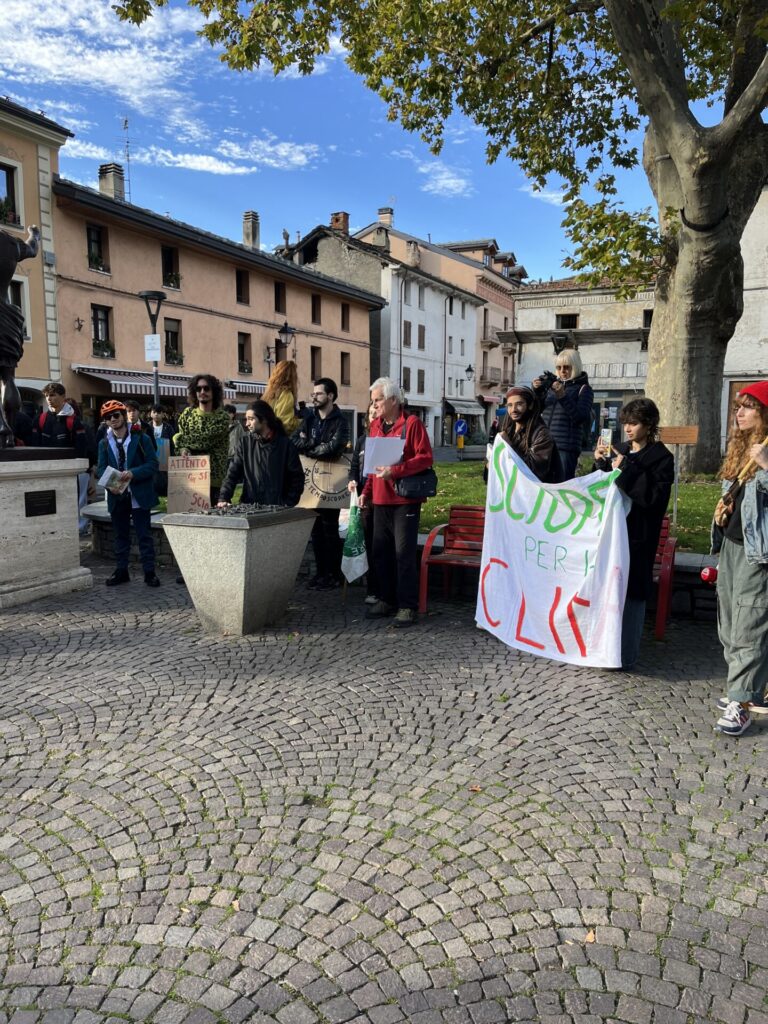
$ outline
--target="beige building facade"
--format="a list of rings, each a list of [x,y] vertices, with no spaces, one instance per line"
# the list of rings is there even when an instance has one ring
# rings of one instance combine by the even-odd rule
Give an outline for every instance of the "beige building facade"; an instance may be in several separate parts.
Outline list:
[[[42,398],[41,389],[47,382],[60,376],[62,368],[56,305],[56,285],[55,270],[57,255],[53,220],[52,183],[58,168],[59,149],[72,134],[45,116],[0,98],[0,228],[14,237],[26,239],[28,226],[37,225],[41,231],[41,250],[36,258],[24,261],[18,265],[10,290],[9,300],[20,308],[25,318],[25,337],[23,357],[18,366],[16,377],[23,403],[38,405]]]

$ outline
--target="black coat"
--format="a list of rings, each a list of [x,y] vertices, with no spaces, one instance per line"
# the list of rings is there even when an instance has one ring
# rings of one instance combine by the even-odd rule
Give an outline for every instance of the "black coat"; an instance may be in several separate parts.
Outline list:
[[[345,449],[349,435],[348,422],[335,404],[330,414],[323,420],[315,410],[308,416],[290,438],[300,453],[317,459],[332,460],[338,457]]]
[[[672,453],[659,441],[647,445],[637,453],[629,454],[631,444],[624,442],[616,449],[626,457],[616,483],[620,490],[632,500],[632,506],[627,518],[627,526],[630,554],[630,564],[627,597],[645,601],[652,593],[652,574],[662,521],[668,506],[674,475],[674,462]],[[595,464],[601,469],[612,469],[610,460],[605,459]]]
[[[364,488],[367,476],[364,466],[364,456],[365,444],[367,437],[367,433],[361,433],[358,437],[354,447],[350,463],[349,480],[353,481],[357,484],[358,494],[360,494]]]
[[[542,417],[560,451],[581,453],[585,429],[591,422],[593,403],[593,390],[589,384],[587,374],[583,372],[571,380],[566,381],[560,398],[550,386],[545,397]]]
[[[229,502],[238,482],[244,482],[242,502],[269,505],[296,506],[304,490],[304,472],[295,446],[285,434],[275,434],[270,441],[264,441],[257,435],[248,432],[239,442],[220,491],[220,500]]]

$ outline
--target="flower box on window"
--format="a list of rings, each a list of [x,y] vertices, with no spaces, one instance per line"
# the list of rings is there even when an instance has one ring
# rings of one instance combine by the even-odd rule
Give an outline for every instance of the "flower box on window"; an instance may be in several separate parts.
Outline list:
[[[250,362],[243,360],[239,360],[238,365],[238,372],[242,374],[252,374],[252,365]]]
[[[100,358],[115,358],[115,349],[112,343],[94,340],[92,348],[93,355]]]

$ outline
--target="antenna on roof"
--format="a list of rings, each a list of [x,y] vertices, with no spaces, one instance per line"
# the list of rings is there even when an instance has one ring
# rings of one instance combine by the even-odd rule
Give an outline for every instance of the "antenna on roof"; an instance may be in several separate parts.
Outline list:
[[[124,117],[122,123],[122,129],[125,134],[124,149],[124,167],[125,193],[126,199],[130,204],[131,200],[130,154],[129,119]]]

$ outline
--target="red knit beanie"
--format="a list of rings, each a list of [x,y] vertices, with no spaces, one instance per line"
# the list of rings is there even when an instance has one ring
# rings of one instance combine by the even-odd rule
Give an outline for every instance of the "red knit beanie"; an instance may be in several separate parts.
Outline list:
[[[759,381],[748,385],[739,391],[739,396],[749,395],[755,398],[764,406],[768,406],[768,381]]]

